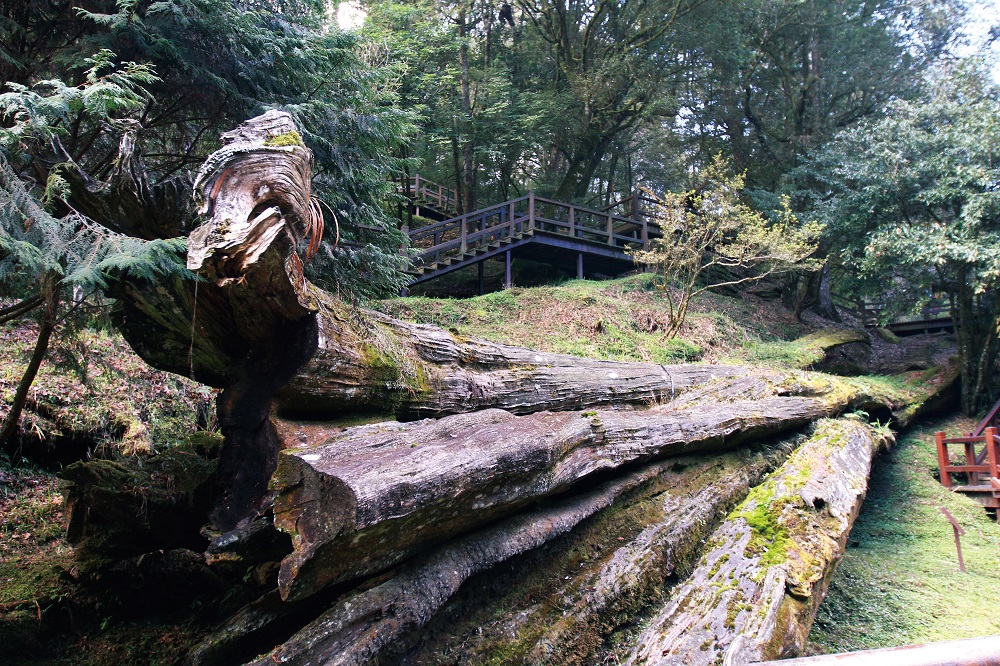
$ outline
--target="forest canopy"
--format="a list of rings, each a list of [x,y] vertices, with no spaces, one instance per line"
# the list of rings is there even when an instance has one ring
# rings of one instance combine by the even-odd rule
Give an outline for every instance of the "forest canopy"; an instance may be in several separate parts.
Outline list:
[[[802,225],[819,219],[827,226],[810,264],[821,269],[788,278],[797,314],[810,305],[834,317],[830,294],[840,288],[877,299],[884,284],[922,294],[971,288],[978,339],[995,327],[993,310],[982,302],[991,270],[977,264],[971,281],[941,272],[955,261],[900,248],[933,245],[941,234],[976,238],[977,258],[991,248],[995,215],[985,201],[989,177],[976,172],[981,194],[966,201],[962,184],[945,194],[918,176],[903,194],[924,205],[918,224],[905,204],[897,210],[902,226],[883,228],[894,217],[865,221],[853,212],[872,191],[863,179],[892,163],[895,147],[873,154],[888,132],[901,132],[908,117],[925,124],[941,120],[942,87],[975,65],[956,65],[967,27],[967,4],[961,1],[646,0],[622,3],[599,0],[375,0],[354,5],[362,23],[345,31],[336,22],[338,3],[321,0],[258,1],[254,0],[0,0],[0,137],[5,163],[5,198],[30,201],[60,232],[24,237],[31,218],[21,206],[7,206],[0,218],[4,294],[21,298],[17,317],[41,305],[39,284],[104,289],[122,270],[147,276],[181,271],[182,238],[198,222],[190,197],[193,172],[218,144],[221,133],[270,108],[291,112],[317,162],[314,185],[325,221],[324,243],[307,269],[314,282],[356,299],[392,295],[408,283],[399,183],[415,173],[455,189],[459,213],[531,192],[594,207],[607,206],[641,188],[661,197],[692,191],[718,154],[743,181],[739,202],[774,221],[781,218],[785,199]],[[956,131],[935,136],[935,149],[959,156],[956,164],[930,163],[927,170],[957,168],[993,157],[963,154],[962,137]],[[104,248],[109,232],[160,245],[118,244],[113,254],[77,267],[80,243]],[[982,73],[974,109],[995,108],[997,97]],[[987,366],[994,362],[993,341],[963,346]],[[854,278],[874,275],[895,257],[892,270],[912,269],[891,281]],[[136,210],[113,204],[122,187],[139,194]],[[66,237],[76,238],[77,251],[65,253]],[[959,230],[975,216],[975,231]],[[961,168],[956,178],[973,188]],[[991,389],[974,381],[980,396]]]

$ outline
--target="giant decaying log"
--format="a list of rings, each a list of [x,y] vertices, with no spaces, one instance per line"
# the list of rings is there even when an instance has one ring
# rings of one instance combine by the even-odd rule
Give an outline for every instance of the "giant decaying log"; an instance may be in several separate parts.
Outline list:
[[[803,647],[817,610],[843,552],[848,535],[865,496],[872,458],[885,441],[867,425],[850,419],[820,422],[813,437],[799,448],[780,469],[759,485],[713,534],[694,572],[647,628],[626,663],[631,664],[743,664],[797,654]]]
[[[724,383],[719,392],[727,395],[733,384],[742,386],[734,395],[753,395],[751,400],[659,406],[642,411],[543,412],[519,417],[502,410],[487,410],[425,422],[387,423],[357,428],[282,454],[271,487],[276,490],[275,525],[292,536],[295,551],[283,560],[279,582],[284,598],[302,598],[329,584],[378,571],[401,560],[429,544],[452,537],[548,495],[561,492],[587,476],[637,462],[695,451],[720,451],[751,439],[780,433],[843,410],[859,396],[849,385],[830,382],[799,384],[800,373],[792,373],[784,384],[753,377]],[[811,396],[792,395],[790,387]]]
[[[271,111],[222,136],[224,147],[208,158],[195,180],[194,191],[209,221],[191,233],[188,245],[188,267],[209,279],[195,290],[191,282],[122,285],[123,304],[120,319],[124,334],[145,359],[159,368],[193,376],[218,388],[231,386],[233,369],[244,365],[247,357],[270,347],[288,347],[293,341],[284,338],[290,325],[312,329],[308,340],[293,342],[303,348],[304,359],[275,397],[280,409],[312,416],[337,417],[346,410],[431,416],[495,407],[518,413],[615,403],[656,401],[713,378],[734,376],[746,372],[740,368],[607,362],[539,352],[482,340],[461,338],[437,327],[407,323],[349,305],[307,282],[295,246],[317,227],[311,192],[312,154],[299,141],[290,115]]]
[[[302,143],[289,114],[269,112],[222,136],[223,147],[207,159],[192,188],[207,222],[190,234],[187,265],[208,280],[197,283],[178,279],[155,282],[126,281],[116,286],[119,328],[136,351],[151,364],[224,389],[218,403],[220,423],[226,439],[220,458],[219,476],[223,493],[212,516],[217,525],[228,530],[259,507],[282,444],[269,418],[273,402],[285,413],[327,418],[358,411],[389,412],[408,417],[438,415],[497,407],[517,413],[618,403],[658,401],[713,378],[740,375],[746,370],[713,366],[670,366],[585,360],[458,337],[434,327],[409,324],[350,306],[306,281],[296,247],[318,229],[318,206],[311,197],[312,154]],[[139,170],[129,169],[130,186],[113,190],[121,198],[146,191]],[[104,215],[104,197],[92,200],[82,175],[79,201],[91,201],[95,214]],[[148,201],[130,207],[141,212]]]

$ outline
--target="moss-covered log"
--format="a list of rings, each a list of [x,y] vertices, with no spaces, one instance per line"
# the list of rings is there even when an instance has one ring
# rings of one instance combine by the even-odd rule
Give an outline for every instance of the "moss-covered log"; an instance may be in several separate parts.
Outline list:
[[[518,417],[501,410],[487,410],[425,422],[385,423],[355,428],[309,447],[283,452],[271,486],[278,493],[275,503],[275,525],[292,535],[295,551],[283,561],[279,582],[285,598],[301,598],[335,582],[371,573],[394,564],[427,545],[474,528],[544,496],[560,492],[592,474],[651,459],[697,451],[720,451],[753,439],[800,427],[818,418],[840,412],[859,396],[851,386],[828,381],[800,383],[801,374],[793,374],[786,385],[755,378],[731,383],[756,385],[754,400],[659,406],[643,411],[546,412]]]
[[[73,463],[60,472],[65,500],[64,510],[68,541],[76,547],[75,555],[78,560],[94,565],[164,549],[186,548],[202,550],[206,540],[199,536],[212,496],[220,437],[207,433],[199,433],[183,443],[147,459],[132,458],[119,461],[99,460]]]
[[[752,492],[711,537],[695,571],[646,629],[628,660],[627,664],[743,664],[797,654],[803,647],[816,612],[843,552],[849,532],[865,496],[872,458],[887,440],[864,423],[850,418],[819,423],[813,436],[778,470]]]
[[[678,574],[694,563],[700,546],[715,525],[769,472],[782,463],[802,438],[798,435],[781,441],[749,446],[715,456],[685,456],[662,463],[669,470],[578,528],[570,536],[470,581],[424,630],[402,638],[390,650],[384,662],[407,664],[433,663],[436,655],[447,652],[455,664],[507,663],[585,665],[612,662],[606,648],[609,637],[631,626],[648,606],[660,600]]]

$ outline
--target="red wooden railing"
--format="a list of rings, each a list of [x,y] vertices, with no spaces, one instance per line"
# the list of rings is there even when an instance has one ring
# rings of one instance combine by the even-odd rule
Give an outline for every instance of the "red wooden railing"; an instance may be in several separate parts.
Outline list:
[[[1000,490],[1000,471],[997,466],[1000,461],[1000,439],[996,426],[986,426],[980,434],[971,434],[963,437],[947,438],[944,432],[937,432],[935,436],[939,463],[939,472],[941,483],[946,487],[951,488],[953,484],[951,474],[965,473],[968,477],[968,486],[991,485],[995,490]],[[961,444],[964,449],[964,464],[952,464],[947,447],[953,444]],[[983,450],[977,451],[978,444],[983,444]]]
[[[411,246],[419,251],[415,261],[418,266],[441,262],[449,257],[462,256],[478,248],[519,235],[533,234],[537,232],[559,235],[622,249],[648,247],[650,238],[659,236],[659,227],[645,220],[639,220],[571,204],[554,201],[531,194],[412,230],[409,234]]]

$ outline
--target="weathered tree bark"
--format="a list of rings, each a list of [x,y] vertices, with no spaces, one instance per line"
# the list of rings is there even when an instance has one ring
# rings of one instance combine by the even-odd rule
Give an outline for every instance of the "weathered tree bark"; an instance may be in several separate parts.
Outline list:
[[[756,488],[711,537],[695,571],[643,633],[627,664],[660,664],[742,664],[798,654],[803,647],[816,612],[843,551],[849,533],[865,495],[872,459],[886,441],[861,422],[846,419],[820,423],[813,437],[762,485]]]
[[[324,664],[367,664],[397,637],[426,623],[469,577],[515,555],[537,547],[551,539],[570,530],[581,521],[612,504],[620,495],[649,480],[663,471],[661,465],[651,465],[602,484],[593,490],[507,519],[495,525],[452,541],[405,565],[387,581],[368,590],[346,596],[273,652],[251,663]]]
[[[277,662],[299,666],[310,664],[368,664],[380,657],[406,633],[421,629],[468,578],[516,555],[538,547],[577,526],[580,522],[619,501],[622,496],[644,484],[655,483],[658,491],[668,495],[663,508],[675,519],[673,535],[662,539],[691,546],[707,526],[700,521],[709,520],[753,482],[788,454],[782,447],[768,447],[751,456],[723,461],[724,472],[715,471],[716,463],[685,458],[680,462],[692,465],[692,471],[674,472],[675,460],[648,465],[578,495],[541,506],[443,545],[399,569],[388,581],[355,595],[348,595],[279,647],[251,663],[262,665]],[[609,577],[604,582],[617,586]],[[715,484],[722,481],[721,491]]]
[[[278,581],[285,599],[303,598],[330,584],[379,571],[402,560],[427,545],[449,538],[513,511],[534,500],[560,492],[592,474],[659,457],[731,448],[743,442],[797,428],[818,418],[838,413],[861,396],[850,385],[828,382],[799,386],[793,378],[791,389],[758,378],[723,383],[723,393],[729,384],[751,385],[734,394],[752,393],[755,399],[711,404],[666,405],[643,411],[609,411],[542,413],[518,417],[501,410],[485,410],[428,422],[386,423],[356,428],[322,442],[302,428],[301,438],[312,447],[283,452],[271,485],[278,493],[275,503],[275,526],[291,534],[295,551],[284,559]],[[786,395],[794,391],[814,397]]]
[[[677,572],[694,563],[700,546],[719,519],[729,512],[764,475],[782,463],[803,437],[797,436],[775,443],[753,445],[715,456],[684,456],[659,463],[669,470],[582,526],[564,540],[469,583],[425,630],[397,640],[384,659],[385,663],[416,664],[434,662],[434,655],[447,651],[452,664],[513,663],[584,665],[612,662],[604,650],[607,637],[633,624],[646,608],[668,591]]]
[[[191,178],[186,175],[177,176],[155,183],[150,181],[141,155],[135,141],[135,131],[127,131],[121,139],[117,158],[107,180],[99,180],[82,170],[72,159],[55,136],[52,142],[52,154],[39,175],[48,173],[52,164],[58,163],[62,165],[61,173],[71,188],[70,205],[107,228],[131,236],[149,240],[181,236],[191,228],[195,221]]]

